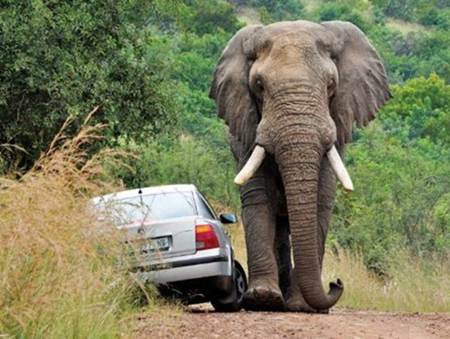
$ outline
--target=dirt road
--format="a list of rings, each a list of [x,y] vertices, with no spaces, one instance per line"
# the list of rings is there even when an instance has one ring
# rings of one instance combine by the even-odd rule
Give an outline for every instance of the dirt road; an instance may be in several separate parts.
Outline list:
[[[247,339],[276,338],[365,339],[396,339],[400,338],[415,339],[450,339],[450,314],[406,314],[384,313],[372,311],[334,310],[328,315],[316,315],[289,313],[255,312],[241,312],[232,314],[220,313],[215,313],[211,307],[205,305],[192,306],[184,313],[176,313],[167,320],[167,315],[151,314],[142,317],[136,334],[136,338],[198,338],[202,339],[211,338],[243,338]]]

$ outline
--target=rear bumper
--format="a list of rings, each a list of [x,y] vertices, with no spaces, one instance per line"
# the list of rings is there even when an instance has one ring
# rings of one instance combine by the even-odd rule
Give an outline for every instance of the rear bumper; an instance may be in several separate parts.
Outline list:
[[[231,251],[227,248],[220,248],[209,250],[199,251],[192,255],[185,256],[174,258],[170,258],[166,260],[155,261],[143,264],[136,267],[137,274],[142,280],[156,283],[157,284],[163,284],[189,280],[220,276],[232,276],[232,258]]]

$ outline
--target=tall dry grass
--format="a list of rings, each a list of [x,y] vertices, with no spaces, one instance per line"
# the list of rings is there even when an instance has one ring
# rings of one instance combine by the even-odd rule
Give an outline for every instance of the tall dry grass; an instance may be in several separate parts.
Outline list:
[[[66,122],[46,153],[41,156],[32,169],[17,179],[0,177],[0,336],[15,338],[111,338],[123,336],[127,329],[126,318],[132,308],[137,284],[128,273],[117,265],[117,258],[122,251],[118,232],[99,230],[95,216],[88,207],[90,197],[118,188],[102,179],[102,166],[106,161],[117,164],[125,154],[108,150],[90,156],[83,150],[84,146],[100,138],[103,125],[89,126],[88,122],[95,109],[89,116],[78,135],[68,141],[64,134],[70,120]]]
[[[363,262],[361,253],[348,250],[341,249],[336,253],[327,253],[324,270],[324,282],[334,280],[339,277],[345,282],[345,292],[338,305],[344,307],[359,309],[370,309],[384,311],[407,312],[450,312],[450,291],[448,287],[450,283],[450,262],[446,260],[427,260],[411,257],[406,250],[402,252],[392,253],[396,262],[391,266],[388,277],[380,278],[366,268]]]

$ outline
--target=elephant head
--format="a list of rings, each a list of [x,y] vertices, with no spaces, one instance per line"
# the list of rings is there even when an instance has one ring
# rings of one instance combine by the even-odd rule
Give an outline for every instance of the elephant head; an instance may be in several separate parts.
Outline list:
[[[275,23],[267,26],[253,25],[241,29],[231,40],[218,61],[211,88],[210,96],[217,101],[218,114],[229,127],[229,132],[237,138],[252,155],[234,181],[241,185],[248,181],[261,164],[266,154],[271,154],[275,160],[282,178],[288,209],[295,265],[301,273],[297,279],[301,291],[309,305],[316,309],[327,309],[336,303],[342,292],[341,282],[330,284],[332,290],[327,294],[322,285],[317,240],[318,187],[319,173],[325,157],[329,161],[338,179],[346,190],[352,190],[353,186],[349,176],[335,147],[351,141],[354,124],[361,128],[370,122],[390,97],[390,93],[384,67],[377,53],[362,31],[351,23],[336,21],[319,24],[305,21]]]

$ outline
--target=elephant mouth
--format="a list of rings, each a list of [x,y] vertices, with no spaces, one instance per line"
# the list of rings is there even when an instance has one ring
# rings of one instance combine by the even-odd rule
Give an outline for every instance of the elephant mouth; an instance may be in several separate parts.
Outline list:
[[[245,184],[255,173],[261,165],[266,155],[265,149],[261,145],[256,145],[248,161],[237,175],[234,180],[235,184],[241,186]],[[352,192],[354,188],[351,178],[335,146],[334,145],[325,153],[329,161],[330,165],[334,172],[337,178],[341,183],[344,189],[348,192]]]

